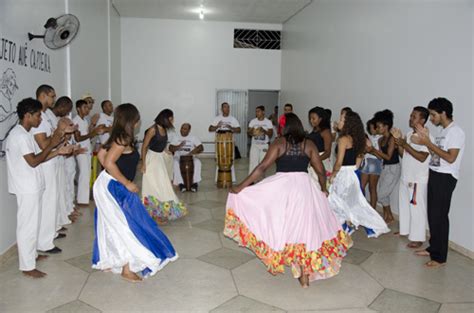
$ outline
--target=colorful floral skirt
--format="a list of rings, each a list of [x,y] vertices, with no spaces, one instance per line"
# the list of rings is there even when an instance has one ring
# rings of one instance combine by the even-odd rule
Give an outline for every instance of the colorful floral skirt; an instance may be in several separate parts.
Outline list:
[[[145,197],[143,201],[146,208],[151,217],[159,224],[164,224],[170,221],[178,219],[184,216],[188,213],[186,206],[183,202],[167,201],[159,201],[155,196],[148,196],[150,197]]]
[[[246,188],[238,194],[229,194],[226,207],[227,209],[225,222],[224,235],[234,240],[240,245],[253,251],[272,274],[283,273],[285,266],[291,266],[295,277],[300,277],[302,267],[305,274],[309,274],[310,280],[325,279],[338,274],[342,261],[352,244],[352,240],[341,228],[340,224],[331,210],[326,196],[312,182],[307,172],[293,172],[291,173],[278,173],[261,181],[257,184]]]

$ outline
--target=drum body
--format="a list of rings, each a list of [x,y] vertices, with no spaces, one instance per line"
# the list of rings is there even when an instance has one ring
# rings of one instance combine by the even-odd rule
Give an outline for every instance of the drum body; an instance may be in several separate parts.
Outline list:
[[[226,188],[232,186],[232,179],[231,170],[233,163],[234,153],[234,149],[233,132],[216,132],[216,155],[218,168],[217,185],[218,188]]]
[[[193,183],[194,169],[194,165],[193,156],[191,155],[182,155],[184,156],[180,156],[180,160],[179,163],[180,167],[180,171],[183,181],[184,184],[187,191],[191,191],[191,187]]]

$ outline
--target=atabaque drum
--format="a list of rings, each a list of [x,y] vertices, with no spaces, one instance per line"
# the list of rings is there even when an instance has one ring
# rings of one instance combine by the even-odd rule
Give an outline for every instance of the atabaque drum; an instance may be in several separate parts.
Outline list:
[[[217,185],[218,188],[226,188],[232,186],[232,180],[231,169],[233,164],[234,152],[234,148],[233,133],[229,131],[224,132],[216,132],[216,155],[218,168]]]
[[[193,155],[181,155],[179,163],[180,167],[180,171],[183,181],[184,184],[187,191],[191,191],[191,187],[193,183],[194,169]]]

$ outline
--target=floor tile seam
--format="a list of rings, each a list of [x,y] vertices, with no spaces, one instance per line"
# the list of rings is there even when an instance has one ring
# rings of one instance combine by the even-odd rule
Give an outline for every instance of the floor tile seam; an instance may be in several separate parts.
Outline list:
[[[474,302],[444,302],[441,304],[473,304],[474,306]]]
[[[379,286],[385,289],[385,286],[374,276],[365,269],[362,265],[364,263],[371,257],[375,255],[375,252],[374,254],[370,256],[367,260],[358,265],[353,265],[358,267],[359,268],[364,272],[372,279],[379,284]]]
[[[399,293],[413,297],[423,300],[424,300],[438,304],[438,312],[442,304],[444,304],[444,303],[434,300],[419,296],[402,291],[392,288],[384,288],[384,292],[386,290],[394,291],[398,293]],[[381,295],[378,295],[376,299],[380,296]]]
[[[85,287],[87,284],[90,277],[92,273],[89,273],[77,297],[76,300],[80,300],[80,298],[83,292]],[[91,305],[85,302],[83,302],[89,305]]]
[[[92,272],[93,273],[96,271],[90,272],[89,272],[83,269],[78,267],[75,265],[68,262],[66,261],[79,257],[83,256],[82,255],[78,255],[80,256],[73,257],[67,260],[62,260],[62,262],[66,263],[66,264],[82,271],[88,274],[89,276]]]
[[[240,296],[241,296],[241,295],[237,293],[237,295],[218,305],[208,311],[209,313],[212,312],[212,311],[217,309],[223,305],[224,305]]]

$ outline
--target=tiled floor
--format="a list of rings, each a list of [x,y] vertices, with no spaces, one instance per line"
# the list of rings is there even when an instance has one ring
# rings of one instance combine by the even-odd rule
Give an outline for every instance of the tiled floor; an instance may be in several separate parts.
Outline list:
[[[450,250],[448,263],[445,267],[432,270],[422,267],[426,259],[414,256],[411,251],[405,248],[407,240],[390,234],[377,239],[367,239],[360,230],[354,236],[354,245],[345,260],[340,274],[332,279],[315,282],[307,289],[302,289],[288,271],[285,275],[273,276],[267,273],[263,265],[250,251],[240,248],[232,241],[222,236],[226,191],[217,189],[213,184],[214,162],[210,159],[203,159],[203,179],[199,192],[180,194],[180,198],[189,204],[189,216],[162,227],[180,255],[179,260],[167,266],[155,276],[139,284],[131,284],[121,279],[119,275],[92,270],[90,264],[93,235],[92,209],[83,209],[83,216],[77,223],[70,225],[67,238],[56,241],[57,245],[63,249],[63,253],[52,257],[39,265],[39,269],[49,273],[46,279],[35,280],[23,277],[17,268],[18,258],[12,258],[0,267],[0,312],[139,312],[147,311],[216,312],[345,312],[349,313],[364,312],[474,312],[474,262]],[[239,160],[236,165],[238,181],[247,175],[247,160]]]

